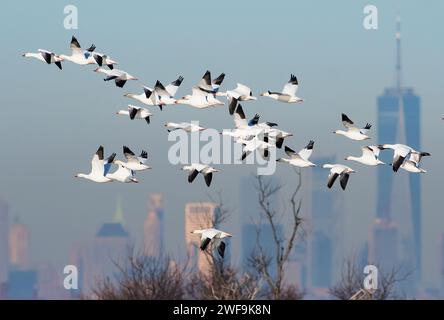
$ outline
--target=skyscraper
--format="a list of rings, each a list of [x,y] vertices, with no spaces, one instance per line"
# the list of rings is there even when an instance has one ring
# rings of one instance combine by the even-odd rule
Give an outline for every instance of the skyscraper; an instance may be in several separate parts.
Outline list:
[[[98,280],[108,277],[112,280],[116,273],[118,272],[116,264],[123,267],[129,254],[130,244],[131,246],[129,235],[123,224],[122,217],[122,212],[118,207],[112,223],[104,223],[95,236],[92,243],[85,251],[86,256],[83,260],[84,271],[82,275],[84,282],[83,286],[84,294],[89,295],[96,284]]]
[[[398,243],[398,231],[396,225],[385,219],[376,219],[371,232],[369,244],[369,255],[368,262],[371,264],[375,264],[382,268],[385,272],[389,272],[393,268],[397,266],[399,248]]]
[[[9,244],[10,264],[17,269],[25,269],[29,267],[29,232],[27,226],[21,223],[16,219],[14,223],[10,228],[9,239]]]
[[[8,207],[7,203],[0,199],[0,298],[6,297],[8,276],[9,262],[8,237],[9,231]]]
[[[149,196],[149,201],[148,208],[149,208],[147,216],[144,222],[144,251],[147,256],[155,257],[159,256],[162,250],[163,246],[164,223],[164,219],[163,200],[161,194],[153,194]]]
[[[394,87],[385,89],[383,95],[379,96],[377,100],[378,128],[378,143],[404,143],[417,150],[421,150],[420,139],[421,139],[420,122],[420,98],[415,94],[413,89],[404,87],[402,83],[401,44],[401,37],[400,20],[399,17],[397,21],[396,44],[396,83]],[[410,199],[408,209],[404,212],[395,212],[402,215],[402,221],[394,221],[395,225],[400,225],[404,221],[408,221],[412,229],[412,240],[407,242],[413,245],[413,267],[416,271],[416,279],[419,280],[421,273],[421,194],[420,175],[414,174],[410,174],[406,185],[398,183],[396,188],[405,188],[402,194]],[[377,208],[376,219],[385,220],[387,224],[391,224],[393,219],[395,204],[392,202],[398,200],[392,196],[394,186],[393,184],[394,174],[388,166],[378,170]],[[391,157],[390,153],[382,153],[381,160],[387,163],[391,163]],[[402,238],[401,241],[405,242]]]
[[[341,190],[333,189],[328,190],[326,184],[328,171],[319,166],[311,169],[311,221],[312,227],[311,240],[309,245],[310,249],[310,282],[312,288],[323,289],[329,288],[333,284],[336,273],[336,267],[341,265],[342,253],[341,236],[342,232],[338,231],[342,229],[342,197]],[[313,160],[317,163],[336,163],[336,156],[319,156]]]
[[[201,240],[200,235],[190,233],[196,229],[204,229],[213,227],[213,222],[214,218],[217,213],[217,206],[215,203],[207,202],[199,202],[195,203],[187,203],[185,206],[185,239],[188,257],[191,268],[195,268],[204,273],[208,272],[210,268],[208,257],[199,249]]]
[[[259,203],[259,198],[257,188],[257,182],[256,177],[250,175],[241,178],[240,182],[239,205],[239,220],[241,227],[242,255],[242,259],[241,263],[245,266],[250,256],[256,248],[257,242],[261,245],[266,253],[273,258],[275,251],[275,246],[273,236],[273,232],[269,222],[262,218],[263,213]],[[270,207],[277,212],[279,211],[279,200],[280,193],[278,191],[269,197]],[[277,187],[280,183],[279,177],[271,176],[262,177],[264,183],[270,184]],[[276,227],[277,234],[281,237],[284,235],[283,226],[279,223]],[[269,270],[273,274],[276,272],[275,265]],[[258,239],[257,228],[260,228],[260,235]]]

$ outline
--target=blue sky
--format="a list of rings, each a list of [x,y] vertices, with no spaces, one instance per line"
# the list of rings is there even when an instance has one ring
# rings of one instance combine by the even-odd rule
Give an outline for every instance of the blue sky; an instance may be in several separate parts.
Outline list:
[[[440,237],[443,232],[444,219],[440,206],[443,153],[439,139],[444,129],[442,121],[442,82],[444,45],[442,41],[443,29],[440,23],[444,9],[443,1],[428,1],[426,5],[412,1],[236,1],[213,2],[199,1],[137,2],[113,3],[105,9],[102,3],[81,1],[9,2],[2,4],[0,24],[2,71],[0,142],[3,152],[0,161],[0,196],[9,202],[12,216],[19,215],[31,228],[33,261],[43,259],[64,264],[71,243],[91,236],[103,222],[111,218],[118,195],[122,198],[128,227],[133,234],[141,234],[140,222],[145,218],[147,197],[150,192],[165,193],[168,245],[171,250],[179,249],[183,234],[183,210],[185,201],[207,200],[208,189],[202,182],[188,185],[185,174],[167,162],[168,145],[164,122],[199,120],[206,126],[220,129],[233,127],[225,108],[206,110],[194,110],[185,106],[171,107],[162,112],[156,110],[150,126],[115,116],[116,111],[132,102],[122,95],[128,92],[140,92],[140,84],[151,85],[158,79],[167,83],[182,74],[185,79],[177,95],[185,95],[208,68],[214,74],[227,73],[223,88],[233,88],[237,82],[248,84],[256,95],[267,89],[280,89],[291,73],[297,74],[300,84],[299,95],[307,100],[301,105],[284,105],[265,98],[244,106],[248,116],[258,112],[264,120],[278,122],[281,128],[295,134],[288,144],[297,149],[311,139],[316,141],[315,155],[337,154],[339,158],[358,152],[360,145],[330,134],[340,126],[340,113],[345,112],[358,123],[373,122],[372,136],[376,137],[376,96],[394,82],[394,23],[397,10],[402,16],[404,83],[413,87],[422,100],[422,147],[433,155],[423,163],[430,173],[422,177],[423,196],[424,278],[429,283],[440,280]],[[64,70],[21,58],[21,53],[42,48],[65,54],[69,49],[69,40],[74,33],[85,48],[95,42],[98,51],[108,53],[119,61],[119,67],[139,77],[142,81],[127,84],[124,89],[117,88],[92,71],[93,67],[64,63]],[[120,153],[124,144],[136,150],[146,147],[153,170],[138,177],[144,182],[138,185],[109,184],[100,185],[74,180],[74,173],[88,171],[91,155],[102,143],[107,154],[113,151]],[[350,251],[365,240],[375,212],[375,170],[357,165],[358,170],[344,196],[346,220],[344,234]],[[222,166],[223,172],[215,176],[213,190],[221,189],[232,207],[238,207],[238,178],[254,171],[252,166]],[[363,9],[366,4],[377,5],[380,29],[369,31],[362,27]],[[63,29],[63,7],[68,4],[77,5],[79,12],[79,30]],[[287,183],[289,168],[279,167],[277,174]],[[231,224],[235,228],[237,217],[233,215]]]

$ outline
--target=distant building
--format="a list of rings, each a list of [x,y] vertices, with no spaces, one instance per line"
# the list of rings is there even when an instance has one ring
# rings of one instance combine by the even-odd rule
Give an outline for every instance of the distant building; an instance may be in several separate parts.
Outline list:
[[[9,228],[8,207],[7,203],[0,198],[0,298],[6,297],[7,291],[8,274],[9,266],[9,253],[8,242]]]
[[[259,224],[244,224],[242,227],[242,249],[244,261],[244,264],[246,264],[251,254],[256,253],[258,248],[257,243],[261,246],[265,254],[272,259],[273,259],[269,269],[270,275],[275,276],[277,271],[276,266],[274,259],[276,256],[276,246],[271,225],[266,222]],[[279,238],[283,238],[284,234],[283,228],[281,224],[276,225],[276,232]],[[257,233],[258,228],[260,229],[260,234]]]
[[[14,223],[10,228],[9,237],[9,245],[10,265],[17,269],[27,269],[29,266],[29,231],[26,225],[20,223],[17,218]]]
[[[376,218],[388,222],[395,221],[398,229],[398,240],[402,246],[399,258],[407,265],[409,269],[416,270],[410,278],[412,288],[421,280],[421,250],[422,246],[421,225],[421,191],[420,174],[409,174],[404,184],[396,180],[396,189],[394,185],[394,178],[398,179],[401,172],[395,177],[389,167],[378,169],[377,198],[377,207]],[[414,93],[414,89],[403,87],[402,83],[401,50],[401,37],[400,20],[398,17],[396,37],[396,83],[394,87],[386,88],[377,101],[378,133],[378,142],[383,143],[404,143],[417,150],[421,150],[421,104],[420,97]],[[391,163],[391,153],[381,153],[381,160],[387,163]],[[409,205],[402,209],[395,202],[404,202],[407,197]],[[393,190],[403,188],[397,191],[397,196],[393,197]]]
[[[204,229],[213,227],[214,216],[216,216],[218,208],[217,204],[209,202],[199,202],[195,203],[187,203],[185,206],[185,240],[190,267],[195,268],[204,273],[209,272],[210,266],[208,256],[199,250],[201,239],[200,235],[190,233],[196,229]]]
[[[164,223],[164,218],[163,199],[161,194],[153,194],[149,196],[148,212],[147,216],[144,222],[144,251],[147,256],[158,257],[162,251],[163,247]]]
[[[9,278],[7,290],[7,299],[26,300],[32,300],[37,298],[37,272],[34,270],[20,270],[12,268],[9,272]]]
[[[36,299],[41,300],[58,300],[63,299],[78,298],[79,290],[74,291],[65,289],[63,285],[64,275],[59,268],[56,268],[50,265],[43,264],[36,267],[37,274],[36,295]],[[78,295],[73,295],[75,291]],[[79,277],[79,283],[81,280]]]
[[[376,219],[373,226],[369,247],[369,263],[380,266],[385,272],[389,272],[393,268],[397,266],[399,261],[398,253],[399,249],[398,232],[396,225],[384,219]]]
[[[343,262],[342,229],[343,215],[342,190],[332,189],[327,188],[327,183],[328,171],[319,166],[311,169],[311,225],[312,230],[309,243],[310,261],[309,269],[310,271],[310,289],[325,289],[331,287],[339,276],[339,271]],[[336,163],[336,156],[319,156],[313,159],[316,163]],[[316,290],[317,294],[325,291],[321,290]]]
[[[241,228],[241,256],[242,258],[241,265],[246,266],[249,257],[255,249],[257,244],[258,239],[260,244],[273,258],[275,251],[274,242],[271,227],[268,222],[263,219],[263,213],[259,203],[259,196],[257,190],[257,177],[251,176],[245,176],[240,179],[239,204],[239,220]],[[270,206],[273,210],[278,211],[280,200],[279,198],[280,194],[278,190],[277,192],[268,198]],[[280,183],[280,179],[274,176],[263,176],[264,183],[269,183],[277,187]],[[281,224],[277,225],[277,233],[283,236],[283,228]],[[261,231],[259,240],[257,236],[257,226]],[[273,274],[276,272],[274,264],[271,270]]]
[[[91,295],[93,289],[96,285],[98,280],[109,277],[112,281],[119,271],[116,265],[123,266],[126,264],[131,243],[128,233],[123,225],[122,216],[122,212],[118,208],[113,222],[103,224],[95,236],[91,245],[85,248],[85,257],[82,258],[84,268],[82,276],[84,280],[82,294]]]

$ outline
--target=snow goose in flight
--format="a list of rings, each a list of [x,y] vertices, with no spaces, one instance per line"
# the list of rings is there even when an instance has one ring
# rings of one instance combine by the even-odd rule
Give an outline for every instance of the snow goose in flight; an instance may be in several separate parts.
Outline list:
[[[132,105],[128,105],[128,106],[127,110],[120,110],[116,113],[119,115],[129,116],[131,120],[138,119],[144,119],[148,125],[150,122],[150,118],[153,114],[151,113],[145,108],[140,107]]]
[[[176,100],[175,104],[185,104],[193,107],[203,109],[201,108],[206,108],[219,105],[223,105],[225,104],[215,98],[213,94],[209,94],[203,91],[197,87],[193,87],[192,90],[192,95],[188,95],[184,97],[181,99]]]
[[[191,122],[189,123],[185,122],[177,123],[171,122],[169,122],[164,125],[167,129],[169,133],[170,132],[176,130],[183,130],[190,133],[192,132],[196,132],[205,130],[206,128],[200,126],[196,124]]]
[[[153,89],[149,87],[145,86],[142,86],[142,87],[144,91],[143,93],[139,94],[128,93],[124,94],[124,96],[135,100],[142,103],[146,105],[154,106],[154,100],[152,97]]]
[[[305,99],[300,98],[295,95],[298,89],[298,81],[296,77],[292,73],[290,79],[284,86],[282,92],[276,92],[268,91],[261,94],[261,96],[269,97],[276,100],[287,103],[296,103],[305,101],[303,100]]]
[[[257,125],[260,116],[256,114],[250,121],[247,121],[245,114],[241,105],[239,104],[236,109],[234,116],[235,130],[223,130],[221,134],[233,137],[236,140],[240,139],[245,140],[250,140],[255,136],[263,132],[263,129],[258,127]]]
[[[146,165],[146,163],[148,155],[146,151],[142,150],[140,156],[136,156],[127,146],[123,146],[123,153],[127,161],[128,162],[124,162],[119,160],[115,160],[114,163],[118,165],[120,165],[132,171],[143,171],[151,168],[150,166]]]
[[[278,162],[282,162],[287,163],[294,166],[302,168],[307,167],[312,167],[316,166],[315,164],[309,161],[309,159],[313,151],[314,141],[310,140],[306,147],[297,153],[293,150],[287,146],[285,146],[285,150],[286,154],[291,158],[283,158],[277,159]]]
[[[355,161],[361,163],[365,165],[374,166],[386,164],[380,160],[379,159],[380,150],[381,150],[380,146],[365,146],[361,148],[363,154],[359,157],[351,156],[346,157],[345,160]]]
[[[328,177],[328,181],[327,185],[330,189],[339,175],[340,185],[343,190],[345,190],[349,179],[349,174],[357,172],[347,166],[339,164],[324,164],[322,168],[326,168],[330,169],[330,173]]]
[[[250,120],[247,122],[242,106],[239,104],[237,108],[235,113],[234,118],[236,129],[230,133],[225,133],[226,135],[230,135],[236,138],[238,136],[245,139],[249,140],[250,139],[245,137],[251,137],[262,133],[266,136],[271,138],[269,142],[274,142],[277,148],[281,148],[283,144],[285,138],[292,136],[293,134],[284,131],[276,128],[277,124],[270,122],[265,122],[259,123],[260,116],[257,114]]]
[[[431,154],[424,152],[419,152],[408,146],[403,144],[384,144],[379,146],[381,150],[388,149],[392,149],[394,152],[392,167],[393,171],[396,173],[401,166],[408,155],[415,154],[408,159],[414,163],[418,164],[422,157],[423,156],[428,156]]]
[[[30,58],[34,58],[47,63],[47,64],[51,64],[53,63],[61,70],[62,70],[62,66],[61,61],[64,60],[54,53],[46,50],[40,49],[39,48],[37,53],[26,53],[22,54],[23,57]]]
[[[427,171],[419,167],[419,164],[423,156],[430,156],[430,153],[426,152],[411,152],[408,160],[407,158],[401,165],[400,168],[412,173],[426,173]]]
[[[264,136],[262,140],[259,136],[254,136],[251,140],[247,140],[240,138],[239,138],[235,141],[244,145],[243,152],[242,157],[241,155],[241,160],[243,160],[250,154],[256,150],[259,150],[264,159],[267,159],[269,154],[269,149],[273,147],[274,147],[274,145],[268,142],[268,137]]]
[[[115,80],[115,82],[116,86],[122,88],[128,80],[138,80],[137,78],[133,76],[122,70],[116,69],[109,70],[102,67],[98,67],[93,71],[98,72],[105,74],[106,76],[103,81],[108,81]]]
[[[207,93],[213,94],[217,93],[224,79],[225,75],[224,73],[220,74],[217,78],[212,81],[211,79],[211,75],[210,71],[207,70],[197,86],[199,89]]]
[[[182,75],[180,77],[166,86],[166,88],[158,79],[154,88],[154,94],[151,95],[151,97],[154,101],[153,104],[159,106],[160,110],[162,110],[162,107],[166,105],[171,105],[176,103],[176,99],[174,97],[177,91],[183,80]]]
[[[219,254],[223,259],[226,246],[225,242],[222,239],[229,237],[232,237],[232,235],[223,231],[212,228],[208,228],[210,229],[195,230],[191,231],[191,233],[196,234],[201,234],[201,241],[200,250],[205,251],[208,246],[213,239],[213,246],[216,247]]]
[[[228,90],[225,92],[218,92],[217,91],[216,96],[226,96],[229,103],[229,112],[232,116],[236,108],[238,101],[242,101],[257,100],[257,98],[253,96],[251,89],[243,84],[237,83],[237,87],[236,88],[232,90]]]
[[[191,184],[199,173],[203,174],[206,184],[209,187],[211,184],[213,172],[219,172],[219,170],[215,169],[211,166],[198,163],[193,163],[193,164],[185,166],[182,167],[182,170],[189,171],[188,182]]]
[[[70,56],[64,55],[63,54],[59,56],[62,60],[66,60],[74,63],[80,65],[96,64],[96,62],[92,56],[92,52],[95,50],[95,46],[91,44],[91,47],[86,50],[83,50],[80,45],[76,38],[73,35],[71,41],[70,46],[71,50],[71,54]]]
[[[183,76],[179,76],[176,80],[173,81],[163,89],[167,92],[160,91],[166,96],[168,96],[168,99],[162,99],[162,96],[158,96],[159,90],[155,93],[155,89],[149,88],[151,87],[143,86],[144,92],[140,94],[136,94],[128,93],[123,96],[125,96],[136,100],[147,105],[152,105],[152,106],[156,105],[156,100],[162,100],[159,106],[162,111],[162,105],[172,104],[175,103],[175,100],[172,100],[177,92],[177,91],[183,80]],[[168,103],[164,101],[169,99]]]
[[[136,183],[140,182],[134,177],[134,171],[129,169],[125,167],[120,163],[119,165],[118,163],[118,168],[115,172],[106,174],[106,177],[114,181],[116,181],[124,183]],[[113,162],[117,164],[117,160]]]
[[[358,128],[354,126],[354,122],[346,115],[342,112],[342,122],[344,126],[348,129],[347,131],[339,130],[334,131],[333,133],[345,136],[350,139],[358,141],[369,139],[371,138],[366,135],[371,126],[368,122],[364,128]]]
[[[293,134],[276,128],[277,124],[278,123],[269,122],[265,122],[259,123],[260,116],[257,114],[249,121],[249,125],[255,128],[259,128],[259,129],[263,130],[264,134],[269,137],[272,138],[270,142],[275,142],[276,147],[280,149],[282,146],[285,138],[292,136]]]
[[[112,182],[112,179],[106,177],[110,169],[111,165],[115,158],[116,154],[114,153],[109,156],[105,162],[104,157],[104,150],[103,146],[100,146],[94,155],[91,164],[91,173],[87,174],[80,173],[75,175],[75,177],[82,178],[95,182],[102,183],[108,182]]]

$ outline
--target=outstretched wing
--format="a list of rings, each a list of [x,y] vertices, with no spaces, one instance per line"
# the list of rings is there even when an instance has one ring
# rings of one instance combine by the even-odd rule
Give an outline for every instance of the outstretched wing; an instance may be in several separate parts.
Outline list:
[[[191,183],[192,183],[198,174],[199,172],[195,169],[191,171],[188,176],[188,182]]]
[[[354,128],[354,123],[346,114],[342,113],[342,122],[345,127],[349,129]]]
[[[210,172],[205,174],[204,173],[204,178],[207,186],[209,187],[211,185],[212,177],[213,176],[212,172]]]
[[[307,160],[309,159],[313,152],[314,141],[312,140],[310,140],[306,147],[304,149],[300,150],[298,154],[302,159]]]
[[[283,87],[282,93],[287,95],[294,96],[298,88],[298,81],[296,77],[292,73],[290,79]]]
[[[327,184],[328,188],[331,188],[339,175],[338,173],[330,172],[329,177],[328,175],[328,180]]]
[[[180,75],[177,79],[166,86],[166,90],[169,94],[170,96],[174,97],[177,92],[178,89],[182,82],[184,78],[181,76]]]

